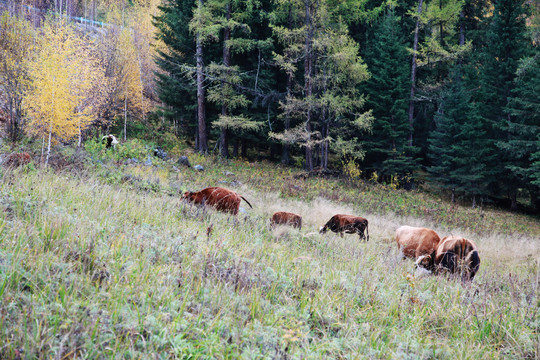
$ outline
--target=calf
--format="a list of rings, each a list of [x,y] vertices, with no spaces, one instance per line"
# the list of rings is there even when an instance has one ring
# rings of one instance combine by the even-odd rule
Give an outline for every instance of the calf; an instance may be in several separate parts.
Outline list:
[[[252,208],[251,204],[246,199],[235,192],[221,187],[211,187],[195,192],[186,192],[181,198],[195,204],[202,204],[212,206],[218,211],[227,212],[237,216],[239,209],[239,205],[242,199]]]
[[[397,243],[398,248],[404,257],[407,257],[415,259],[417,264],[427,268],[433,259],[432,255],[435,251],[440,241],[440,238],[436,232],[431,229],[407,226],[401,226],[396,231],[395,239]]]
[[[302,217],[299,215],[293,213],[287,212],[275,212],[272,217],[270,221],[272,226],[277,225],[290,225],[296,228],[301,229],[302,225]]]
[[[114,149],[118,143],[119,143],[117,139],[114,135],[110,134],[102,137],[102,142],[106,140],[106,149],[108,149],[112,147]]]
[[[479,258],[477,245],[473,241],[457,236],[449,236],[442,239],[435,252],[433,266],[436,272],[440,272],[447,271],[451,273],[460,273],[463,280],[472,281],[480,266],[480,258]]]
[[[349,215],[337,214],[332,217],[324,226],[320,228],[320,233],[322,234],[326,233],[328,229],[336,233],[340,233],[340,236],[343,237],[343,232],[350,234],[354,234],[355,233],[359,234],[360,240],[364,240],[369,241],[368,220],[362,217],[355,216]],[[366,231],[367,239],[364,233],[364,229]]]

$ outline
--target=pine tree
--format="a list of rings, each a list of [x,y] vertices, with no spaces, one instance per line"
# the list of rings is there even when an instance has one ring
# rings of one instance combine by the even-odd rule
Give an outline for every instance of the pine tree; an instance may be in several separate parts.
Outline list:
[[[501,130],[508,134],[508,139],[504,141],[498,141],[497,146],[509,161],[506,165],[506,169],[514,176],[517,187],[527,189],[532,201],[536,206],[540,205],[538,198],[540,194],[540,187],[533,182],[539,177],[537,168],[533,167],[533,162],[540,150],[538,140],[540,132],[540,52],[533,57],[524,59],[520,64],[514,83],[515,87],[506,110],[509,116],[508,121]]]
[[[157,78],[159,99],[167,106],[161,110],[174,124],[179,123],[184,135],[189,136],[195,132],[198,136],[196,117],[192,115],[197,113],[197,88],[193,84],[193,80],[186,74],[182,64],[195,68],[195,40],[190,32],[189,23],[193,15],[193,3],[181,0],[169,0],[159,7],[161,13],[154,18],[154,24],[157,29],[156,38],[164,44],[164,48],[158,50],[156,61],[161,71],[156,74]],[[201,143],[201,147],[195,146],[204,153],[207,147]],[[196,135],[196,142],[199,146],[199,137]]]
[[[373,110],[374,119],[371,133],[365,140],[366,155],[365,164],[371,168],[386,177],[397,175],[401,177],[412,174],[418,165],[414,156],[417,149],[408,145],[409,127],[407,115],[409,76],[407,60],[408,56],[405,47],[398,18],[393,8],[389,8],[386,14],[380,20],[374,31],[374,37],[371,41],[365,57],[372,76],[363,87],[368,95],[367,107]]]
[[[369,113],[360,113],[360,109],[364,103],[364,99],[358,92],[358,84],[369,77],[366,67],[359,55],[358,46],[350,36],[335,8],[328,2],[289,1],[290,8],[286,26],[274,26],[274,30],[279,39],[285,46],[281,54],[275,54],[276,63],[287,73],[287,98],[280,104],[287,124],[292,121],[298,125],[287,129],[281,134],[275,133],[269,134],[274,138],[285,143],[294,143],[305,148],[305,168],[309,171],[313,170],[315,150],[319,149],[321,167],[326,168],[328,164],[328,152],[331,147],[340,153],[353,152],[358,159],[364,156],[359,149],[358,133],[369,127],[371,118]]]
[[[493,155],[486,145],[487,141],[482,120],[471,100],[470,92],[465,88],[465,84],[462,79],[462,65],[457,65],[453,72],[453,79],[444,93],[440,107],[435,117],[436,129],[431,132],[429,140],[430,158],[432,165],[428,169],[431,179],[445,188],[450,189],[452,196],[451,202],[455,202],[456,191],[471,195],[474,208],[478,197],[486,194],[486,178],[489,173],[486,168],[489,160]]]
[[[211,124],[220,130],[219,146],[221,157],[229,158],[229,132],[239,133],[245,131],[258,129],[262,123],[253,121],[247,116],[243,114],[232,114],[235,110],[246,108],[250,103],[246,95],[239,88],[245,80],[240,75],[240,67],[232,64],[233,60],[233,53],[242,54],[249,51],[255,46],[256,42],[249,38],[249,28],[245,22],[250,18],[252,13],[258,11],[257,3],[240,0],[235,1],[229,0],[209,0],[208,5],[214,15],[214,22],[222,31],[222,62],[213,62],[206,68],[209,78],[213,84],[208,90],[208,100],[221,106],[221,113],[216,121]]]
[[[481,55],[484,66],[481,70],[479,100],[479,113],[486,123],[490,124],[487,135],[490,140],[490,145],[492,153],[499,153],[499,147],[495,144],[508,141],[512,138],[507,124],[512,122],[511,114],[505,110],[515,85],[514,81],[519,62],[527,54],[530,41],[527,37],[525,20],[526,10],[523,0],[500,0],[494,3],[493,15],[487,35],[486,47]],[[511,199],[511,209],[517,208],[517,190],[520,183],[517,175],[506,168],[511,165],[513,159],[503,152],[488,168],[494,172],[491,178],[491,192],[497,195],[506,195]]]

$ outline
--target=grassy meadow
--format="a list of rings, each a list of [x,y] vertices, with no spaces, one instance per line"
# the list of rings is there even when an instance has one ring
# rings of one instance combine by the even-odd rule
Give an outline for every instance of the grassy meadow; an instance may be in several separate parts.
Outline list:
[[[454,206],[426,192],[399,190],[366,182],[303,176],[301,171],[272,164],[237,161],[220,162],[213,158],[190,154],[190,162],[206,167],[202,172],[152,158],[154,165],[124,164],[124,159],[102,153],[69,155],[59,168],[43,170],[32,164],[15,169],[2,168],[0,186],[0,359],[134,358],[231,359],[472,359],[515,358],[538,359],[540,355],[540,223],[539,219],[497,210]],[[400,259],[393,239],[394,229],[403,224],[431,227],[441,235],[461,234],[479,245],[481,266],[473,283],[416,272],[412,261]],[[181,202],[180,193],[209,186],[223,186],[237,191],[251,202],[253,209],[242,203],[245,210],[235,217]],[[357,235],[319,234],[317,229],[336,213],[356,214],[368,218],[370,242],[360,242]],[[275,210],[295,211],[303,216],[302,231],[285,227],[269,230],[268,219]]]

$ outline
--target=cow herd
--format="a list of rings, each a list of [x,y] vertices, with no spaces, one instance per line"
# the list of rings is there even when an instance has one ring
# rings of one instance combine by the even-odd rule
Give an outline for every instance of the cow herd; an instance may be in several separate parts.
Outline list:
[[[395,238],[399,251],[403,257],[415,259],[416,266],[430,271],[436,274],[447,272],[455,274],[461,274],[463,280],[472,280],[477,273],[480,263],[477,246],[474,242],[459,236],[448,236],[441,239],[437,233],[431,229],[407,226],[401,226],[396,231]],[[195,204],[213,206],[216,210],[237,215],[241,200],[245,201],[252,208],[251,204],[246,199],[235,192],[221,187],[210,187],[196,192],[185,192],[182,199]],[[333,216],[325,225],[321,227],[319,232],[323,234],[330,230],[343,237],[343,233],[359,235],[360,240],[369,240],[368,220],[362,217],[342,214],[338,214]],[[279,225],[286,225],[301,229],[302,225],[302,217],[297,214],[281,211],[273,214],[269,224],[273,227]]]

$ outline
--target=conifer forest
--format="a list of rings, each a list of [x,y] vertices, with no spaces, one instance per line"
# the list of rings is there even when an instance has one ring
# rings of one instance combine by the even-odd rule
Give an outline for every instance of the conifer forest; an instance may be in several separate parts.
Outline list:
[[[213,153],[225,158],[267,159],[315,171],[345,171],[353,167],[361,177],[410,189],[424,182],[443,192],[448,199],[479,206],[485,203],[512,209],[524,206],[533,211],[540,210],[540,37],[539,2],[532,0],[137,0],[34,0],[26,1],[2,0],[0,38],[0,113],[7,134],[13,141],[27,137],[43,142],[46,150],[58,143],[81,142],[88,137],[109,132],[124,140],[130,137],[148,137],[169,148],[182,141],[202,153]]]

